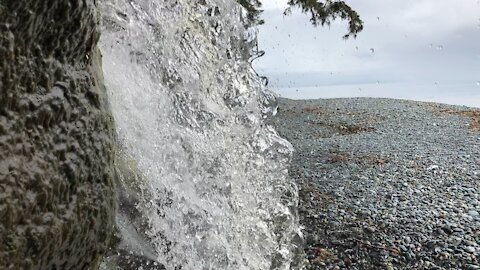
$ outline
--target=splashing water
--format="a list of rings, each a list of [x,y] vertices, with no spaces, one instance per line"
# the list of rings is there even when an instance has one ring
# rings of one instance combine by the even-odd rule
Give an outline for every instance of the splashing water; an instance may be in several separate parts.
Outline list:
[[[274,95],[264,88],[248,62],[248,57],[253,54],[256,32],[243,27],[244,12],[234,0],[206,0],[202,1],[178,0],[104,0],[102,6],[104,28],[100,42],[102,51],[105,80],[117,127],[121,150],[117,158],[121,191],[117,220],[121,241],[117,252],[110,254],[107,262],[115,260],[121,268],[122,258],[142,258],[135,264],[138,269],[160,265],[169,269],[299,269],[301,242],[296,212],[298,192],[295,185],[288,179],[286,170],[292,151],[292,146],[262,120],[275,113]]]

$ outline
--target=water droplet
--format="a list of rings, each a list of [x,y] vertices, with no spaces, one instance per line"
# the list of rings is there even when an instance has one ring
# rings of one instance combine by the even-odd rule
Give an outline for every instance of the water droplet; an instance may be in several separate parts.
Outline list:
[[[437,50],[443,50],[444,49],[443,45],[438,45],[437,48]]]
[[[431,42],[429,45],[429,48],[433,48],[433,44]]]
[[[362,89],[362,88],[358,88],[358,89],[361,93]]]
[[[359,49],[359,47],[357,46],[355,46],[355,50],[358,51]]]
[[[380,20],[380,18],[381,17],[377,16],[377,20]]]
[[[478,86],[480,86],[480,81],[477,81],[476,84]]]
[[[374,48],[370,48],[370,51],[372,54],[375,53],[375,49]]]
[[[377,79],[376,84],[379,85],[380,83],[379,79],[378,81]]]

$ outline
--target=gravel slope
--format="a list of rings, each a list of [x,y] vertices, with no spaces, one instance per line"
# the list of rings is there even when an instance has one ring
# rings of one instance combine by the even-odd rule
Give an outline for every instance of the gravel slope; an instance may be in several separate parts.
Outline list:
[[[270,121],[282,136],[287,138],[296,148],[290,170],[291,177],[297,180],[301,191],[300,215],[305,231],[307,242],[306,250],[312,269],[480,269],[480,136],[479,125],[480,113],[470,108],[400,100],[365,98],[309,100],[298,101],[279,98],[279,114]]]

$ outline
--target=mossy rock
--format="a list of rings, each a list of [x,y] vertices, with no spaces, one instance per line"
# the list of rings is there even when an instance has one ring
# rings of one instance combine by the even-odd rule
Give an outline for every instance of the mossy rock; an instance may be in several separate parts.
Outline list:
[[[113,122],[102,81],[101,58],[96,46],[99,35],[97,29],[99,19],[95,0],[74,1],[52,0],[0,0],[0,129],[0,269],[96,269],[109,244],[114,226],[115,196],[113,164],[115,135]]]

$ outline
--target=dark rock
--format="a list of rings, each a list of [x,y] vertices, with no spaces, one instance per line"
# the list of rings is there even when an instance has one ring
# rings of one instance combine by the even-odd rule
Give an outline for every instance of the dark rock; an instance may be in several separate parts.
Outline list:
[[[0,269],[95,269],[109,243],[113,227],[114,201],[113,156],[114,130],[105,91],[102,84],[100,56],[96,49],[98,13],[95,0],[73,1],[49,0],[8,0],[0,2],[0,120]]]

